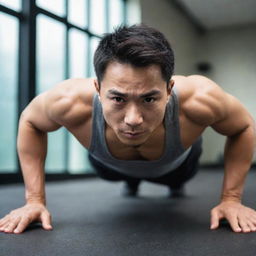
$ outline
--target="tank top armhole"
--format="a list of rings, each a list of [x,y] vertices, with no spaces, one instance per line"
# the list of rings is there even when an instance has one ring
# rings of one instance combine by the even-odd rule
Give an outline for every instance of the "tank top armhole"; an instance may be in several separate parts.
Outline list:
[[[183,153],[185,150],[185,149],[182,143],[181,138],[180,126],[179,119],[180,106],[179,97],[179,93],[177,89],[174,84],[173,91],[174,91],[173,95],[175,103],[174,114],[173,112],[174,116],[173,117],[175,121],[174,124],[176,125],[177,131],[178,136],[177,137],[178,143],[180,144],[180,148],[181,146]]]
[[[96,118],[95,115],[97,111],[96,112],[97,105],[97,101],[96,103],[97,97],[97,93],[95,93],[93,97],[93,101],[92,118],[92,131],[90,145],[88,148],[89,153],[94,151],[95,143],[95,137],[97,133],[95,129],[97,129],[95,119]]]

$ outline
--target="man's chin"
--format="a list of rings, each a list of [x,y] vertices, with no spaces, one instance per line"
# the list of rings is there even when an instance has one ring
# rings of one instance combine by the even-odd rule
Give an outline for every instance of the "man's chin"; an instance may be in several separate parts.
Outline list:
[[[131,147],[137,148],[141,146],[141,144],[142,146],[144,142],[137,142],[123,141],[123,145],[124,144]]]
[[[122,143],[128,146],[137,147],[141,146],[147,139],[145,136],[144,134],[144,136],[140,136],[132,138],[129,138],[129,136],[125,136],[121,135],[121,137],[119,134],[118,138]]]

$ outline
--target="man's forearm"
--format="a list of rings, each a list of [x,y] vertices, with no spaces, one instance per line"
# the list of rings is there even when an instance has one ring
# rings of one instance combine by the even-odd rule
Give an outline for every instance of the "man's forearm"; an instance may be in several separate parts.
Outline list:
[[[228,200],[239,201],[240,203],[241,199],[246,175],[250,168],[252,162],[255,144],[255,133],[254,126],[252,125],[245,130],[239,134],[227,138],[225,149],[225,172],[223,186],[222,195],[221,197],[222,201]]]
[[[47,147],[47,134],[40,131],[33,127],[33,125],[23,118],[21,118],[19,126],[17,145],[20,163],[25,184],[26,193],[25,196],[28,203],[34,202],[46,204],[45,193],[45,182],[44,167],[46,155]]]

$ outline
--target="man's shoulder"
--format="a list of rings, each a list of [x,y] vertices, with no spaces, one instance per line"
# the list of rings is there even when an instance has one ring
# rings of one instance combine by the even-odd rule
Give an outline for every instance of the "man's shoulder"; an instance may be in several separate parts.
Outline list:
[[[225,102],[226,93],[213,81],[205,76],[197,75],[192,75],[187,77],[181,76],[174,77],[174,80],[177,85],[177,89],[180,103],[181,111],[186,117],[199,124],[208,126],[213,123],[218,119],[220,119],[223,113],[223,106]]]
[[[173,79],[175,83],[176,88],[178,92],[179,97],[181,101],[185,101],[193,99],[198,95],[205,96],[211,92],[211,93],[218,92],[220,88],[215,82],[210,79],[206,77],[201,75],[196,75],[184,76],[176,75],[178,76],[173,76]]]
[[[93,96],[96,91],[95,87],[94,86],[94,78],[73,78],[71,79],[65,80],[61,82],[51,89],[49,92],[50,93],[58,98],[67,98],[73,100],[77,99],[78,98],[84,101],[85,102],[91,101]]]
[[[63,125],[66,125],[78,122],[89,117],[91,113],[92,107],[93,97],[96,91],[93,82],[94,78],[76,78],[63,81],[55,86],[50,90],[46,92],[47,96],[46,95],[48,110],[48,112],[52,119],[56,120]]]

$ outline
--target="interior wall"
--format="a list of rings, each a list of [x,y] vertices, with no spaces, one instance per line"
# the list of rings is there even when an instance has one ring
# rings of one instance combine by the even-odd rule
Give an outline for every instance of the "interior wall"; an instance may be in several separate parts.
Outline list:
[[[212,69],[207,76],[213,79],[218,84],[227,92],[238,98],[251,114],[256,121],[256,106],[255,102],[256,92],[256,87],[255,83],[256,79],[256,25],[251,26],[236,28],[227,28],[212,30],[205,35],[201,41],[200,54],[201,60],[211,64]],[[202,158],[202,162],[214,162],[222,156],[225,140],[225,136],[218,136],[212,129],[208,128],[205,133],[204,140],[205,152]]]
[[[176,63],[175,74],[188,75],[200,73],[197,69],[196,64],[202,61],[210,63],[212,67],[211,71],[207,73],[201,73],[212,79],[220,85],[224,90],[238,98],[245,106],[256,120],[256,111],[255,104],[256,88],[255,84],[256,78],[256,26],[251,26],[240,28],[228,28],[212,30],[203,35],[199,34],[186,16],[182,13],[168,0],[158,0],[156,5],[156,0],[140,0],[141,16],[141,21],[146,24],[156,28],[162,32],[170,42],[175,52]],[[203,144],[204,150],[201,159],[201,163],[208,164],[212,164],[222,161],[225,141],[225,136],[219,135],[210,128],[207,128],[203,136],[204,141]]]
[[[163,33],[167,38],[171,44],[174,50],[175,58],[175,74],[185,75],[189,75],[196,72],[195,64],[197,59],[196,52],[192,49],[197,49],[199,36],[198,33],[194,27],[180,11],[172,4],[170,0],[140,0],[141,6],[141,16],[142,22],[157,29]]]
[[[167,38],[170,42],[174,50],[175,56],[175,74],[184,75],[189,75],[198,73],[196,66],[196,63],[201,60],[204,55],[201,51],[201,43],[202,35],[198,33],[185,15],[178,10],[169,0],[158,0],[156,5],[156,0],[140,0],[141,8],[141,14],[142,22],[146,24],[156,28],[162,32]],[[210,162],[215,160],[215,153],[210,150],[204,150],[201,159],[201,161],[205,163],[205,161]],[[209,144],[208,138],[206,139],[204,138],[204,148],[206,148]],[[208,137],[208,131],[203,137]]]

